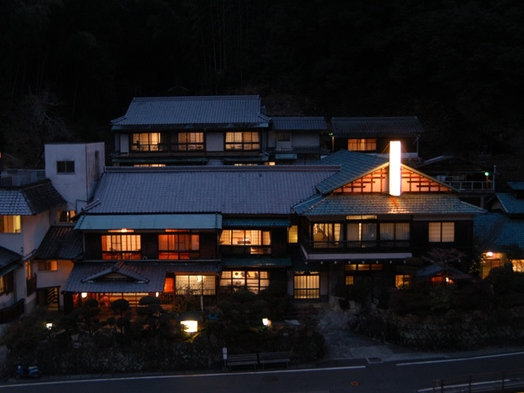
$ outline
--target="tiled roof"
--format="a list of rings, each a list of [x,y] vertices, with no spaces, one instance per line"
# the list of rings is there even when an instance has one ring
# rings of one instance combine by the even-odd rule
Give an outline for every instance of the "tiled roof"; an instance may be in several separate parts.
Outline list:
[[[507,184],[511,189],[516,191],[520,191],[524,190],[524,182],[507,182]]]
[[[148,263],[127,261],[117,263],[97,262],[75,263],[75,264],[63,288],[64,292],[122,293],[163,292],[166,274],[170,272],[191,272],[198,273],[211,272],[215,273],[219,270],[216,264],[201,262],[189,263],[159,263],[156,261],[149,260]],[[120,271],[125,273],[122,280],[109,279],[103,280],[104,276],[110,274],[115,266]]]
[[[495,193],[496,196],[505,212],[510,215],[520,215],[524,214],[524,199],[518,199],[513,195],[509,193]]]
[[[321,198],[313,198],[308,202],[295,206],[297,213],[309,216],[334,215],[366,215],[370,214],[377,215],[400,214],[421,214],[428,215],[479,214],[486,211],[469,203],[462,202],[455,194],[426,193],[405,193],[398,197],[394,197],[386,194],[372,193],[366,193],[364,194],[334,194]]]
[[[318,184],[317,189],[324,194],[328,193],[374,170],[388,162],[386,158],[374,155],[344,150],[340,150],[316,162],[314,165],[340,165],[341,169],[338,173],[324,180]]]
[[[481,251],[506,252],[517,247],[522,250],[517,256],[514,249],[512,253],[514,258],[524,258],[524,219],[511,219],[504,214],[498,213],[490,213],[476,216],[474,220],[474,233]]]
[[[2,276],[17,268],[22,266],[17,262],[21,262],[21,255],[18,254],[12,251],[0,246],[0,276]]]
[[[47,179],[42,181],[28,185],[14,188],[0,188],[0,215],[36,215],[67,203],[52,185],[50,180]]]
[[[322,117],[273,117],[272,120],[273,125],[273,129],[278,131],[289,130],[289,131],[296,130],[309,130],[314,131],[323,130],[327,130],[327,125],[325,119]]]
[[[80,231],[75,231],[72,226],[51,226],[39,246],[35,254],[35,259],[67,259],[74,260],[80,258],[83,252],[83,248],[82,235]]]
[[[201,168],[197,167],[149,168],[106,168],[93,199],[99,199],[100,203],[88,211],[93,214],[174,213],[209,213],[213,212],[225,214],[260,214],[285,215],[290,213],[291,207],[316,193],[315,185],[338,172],[339,167],[327,166],[272,166],[242,167],[224,166],[210,167]]]
[[[251,95],[249,96],[200,96],[178,97],[139,97],[132,100],[125,115],[112,121],[113,126],[136,126],[153,125],[179,127],[183,128],[192,125],[214,125],[218,126],[247,125],[268,127],[270,119],[261,113],[261,102],[259,96]]]
[[[331,122],[334,136],[354,137],[393,136],[416,136],[424,132],[424,131],[417,117],[413,116],[410,117],[334,117]]]

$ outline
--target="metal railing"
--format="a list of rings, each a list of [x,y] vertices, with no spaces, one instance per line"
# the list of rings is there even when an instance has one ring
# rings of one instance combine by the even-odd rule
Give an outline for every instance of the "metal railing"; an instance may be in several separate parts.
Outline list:
[[[473,393],[474,392],[514,392],[516,388],[524,387],[524,369],[512,370],[507,371],[478,374],[440,379],[434,380],[432,392],[448,393],[463,392]]]

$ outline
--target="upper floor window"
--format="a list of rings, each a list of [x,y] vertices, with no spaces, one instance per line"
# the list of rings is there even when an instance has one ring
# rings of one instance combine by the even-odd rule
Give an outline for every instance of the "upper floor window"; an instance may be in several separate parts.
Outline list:
[[[290,142],[291,140],[291,133],[289,132],[278,132],[276,136],[277,136],[277,141],[280,142]]]
[[[119,259],[124,260],[141,259],[141,239],[140,235],[116,235],[102,235],[102,259],[109,260],[115,260]]]
[[[62,210],[58,212],[58,222],[63,223],[71,223],[73,218],[76,214],[74,210],[70,211],[66,211]]]
[[[238,271],[223,271],[221,275],[220,282],[220,287],[228,287],[241,289],[245,289],[258,294],[262,290],[266,289],[269,285],[269,271],[250,271],[240,270]]]
[[[410,224],[407,222],[398,222],[396,223],[380,223],[380,237],[381,245],[394,247],[409,246],[410,234]]]
[[[132,139],[131,150],[134,151],[146,151],[144,152],[153,151],[159,151],[160,139],[160,133],[136,133],[132,134]]]
[[[270,231],[256,230],[226,230],[228,229],[222,231],[220,239],[220,244],[223,246],[233,246],[231,252],[234,254],[271,254],[271,240]]]
[[[288,228],[288,243],[292,243],[294,244],[298,243],[298,226],[296,225],[292,225],[292,226]]]
[[[160,259],[195,259],[199,258],[199,235],[188,232],[181,231],[178,233],[160,234],[158,237],[158,250],[159,248],[158,257]]]
[[[17,215],[13,216],[0,216],[0,233],[21,233],[21,216]]]
[[[375,247],[377,239],[377,223],[373,222],[359,222],[353,223],[347,223],[347,233],[348,247]]]
[[[377,139],[375,138],[360,138],[358,139],[348,139],[348,146],[347,150],[350,151],[376,151],[377,149]]]
[[[57,271],[58,269],[58,261],[56,260],[48,260],[44,261],[40,261],[38,264],[38,268],[39,272],[44,271]]]
[[[429,242],[433,243],[450,242],[454,242],[455,238],[455,222],[429,222],[428,238]]]
[[[178,133],[178,137],[177,146],[175,150],[186,151],[200,150],[204,150],[204,132],[185,132],[183,133]]]
[[[68,174],[74,174],[75,172],[75,162],[73,161],[57,161],[57,173]]]
[[[236,150],[245,151],[260,150],[260,138],[258,132],[226,132],[225,150]]]

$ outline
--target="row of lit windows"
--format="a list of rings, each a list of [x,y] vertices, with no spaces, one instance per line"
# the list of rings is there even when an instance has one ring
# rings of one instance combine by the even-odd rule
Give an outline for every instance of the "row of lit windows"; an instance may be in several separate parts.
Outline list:
[[[153,133],[136,133],[132,134],[131,150],[148,152],[155,151],[181,151],[204,150],[204,132],[191,132],[165,133],[155,132]],[[261,146],[259,132],[226,132],[225,141],[225,150],[260,150]]]

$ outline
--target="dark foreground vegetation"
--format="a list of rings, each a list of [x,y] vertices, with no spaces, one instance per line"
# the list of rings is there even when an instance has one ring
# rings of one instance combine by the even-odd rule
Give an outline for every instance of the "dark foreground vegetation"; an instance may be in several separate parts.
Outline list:
[[[137,309],[131,310],[126,300],[116,301],[111,305],[111,311],[102,311],[97,301],[89,300],[72,314],[64,316],[51,315],[43,309],[13,325],[4,338],[9,352],[3,372],[8,377],[19,363],[37,364],[45,375],[140,372],[166,372],[203,369],[221,369],[224,365],[222,355],[225,346],[230,354],[290,351],[293,365],[302,364],[322,359],[325,354],[324,337],[315,330],[317,316],[306,312],[301,315],[300,324],[286,323],[284,315],[290,311],[287,298],[274,296],[269,290],[258,295],[245,291],[237,291],[217,303],[217,307],[205,310],[199,332],[194,334],[185,333],[179,319],[185,312],[199,310],[199,299],[189,295],[181,298],[168,309],[162,308],[155,297],[143,297]],[[493,269],[485,280],[471,281],[451,286],[430,287],[422,285],[388,294],[388,307],[366,306],[369,290],[349,286],[345,288],[347,297],[341,297],[342,312],[350,313],[348,330],[382,341],[402,345],[416,350],[447,351],[519,345],[524,345],[524,275],[504,267]],[[274,323],[269,327],[262,324],[263,317],[269,317]],[[48,322],[54,323],[51,331],[45,327]],[[346,306],[355,303],[358,311]]]

